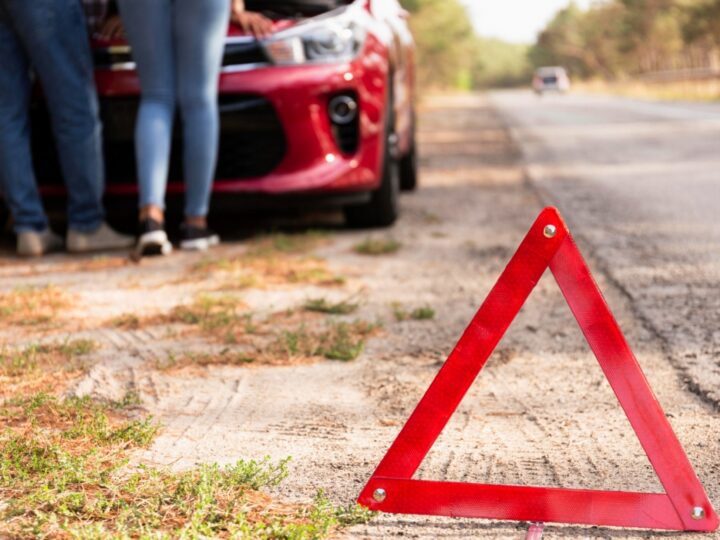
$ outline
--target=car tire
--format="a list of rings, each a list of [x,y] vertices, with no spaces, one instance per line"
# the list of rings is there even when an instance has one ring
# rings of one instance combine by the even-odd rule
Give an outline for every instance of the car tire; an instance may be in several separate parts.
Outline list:
[[[402,191],[413,191],[417,189],[418,179],[418,167],[416,146],[414,140],[409,153],[401,158],[400,165],[400,186]]]
[[[397,137],[394,131],[393,111],[392,100],[389,99],[386,109],[385,134],[385,146],[383,154],[382,180],[379,188],[372,192],[370,201],[364,204],[347,206],[343,208],[346,224],[352,228],[370,228],[391,226],[397,219],[399,215],[400,174],[396,155]]]

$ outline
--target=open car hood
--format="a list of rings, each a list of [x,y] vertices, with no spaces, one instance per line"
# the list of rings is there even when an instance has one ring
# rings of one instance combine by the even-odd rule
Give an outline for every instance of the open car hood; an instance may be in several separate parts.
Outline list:
[[[260,12],[274,19],[293,18],[302,18],[316,16],[352,3],[355,0],[245,0],[246,10]]]

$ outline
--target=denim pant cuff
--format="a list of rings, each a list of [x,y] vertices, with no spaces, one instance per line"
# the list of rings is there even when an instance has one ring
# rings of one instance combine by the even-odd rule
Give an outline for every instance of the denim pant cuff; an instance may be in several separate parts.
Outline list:
[[[93,233],[99,229],[103,222],[102,220],[88,224],[88,223],[68,223],[68,229],[81,233]]]
[[[48,224],[47,222],[43,224],[21,225],[14,225],[13,228],[14,232],[17,234],[28,232],[36,232],[40,233],[48,229]]]

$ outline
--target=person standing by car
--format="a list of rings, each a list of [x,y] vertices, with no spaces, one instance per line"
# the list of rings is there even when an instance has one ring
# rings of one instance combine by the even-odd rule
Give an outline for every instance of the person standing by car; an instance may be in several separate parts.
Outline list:
[[[38,191],[32,161],[30,139],[29,103],[33,81],[30,74],[32,69],[41,83],[50,114],[63,177],[68,191],[68,228],[66,243],[68,251],[77,252],[130,247],[134,239],[116,233],[105,223],[102,202],[104,186],[104,169],[101,148],[101,131],[90,50],[82,9],[78,0],[0,0],[0,166],[0,181],[3,196],[12,214],[17,238],[17,253],[24,256],[37,256],[62,247],[62,241],[50,228]]]
[[[135,142],[140,198],[140,234],[136,250],[138,256],[170,253],[172,249],[164,229],[164,207],[175,107],[178,103],[183,126],[183,165],[185,180],[185,203],[180,245],[182,249],[204,250],[220,241],[218,236],[208,228],[207,219],[210,195],[218,151],[219,123],[217,100],[219,73],[231,8],[230,0],[118,0],[119,10],[137,67],[141,88],[141,101],[136,125]],[[244,2],[232,1],[232,8],[239,17],[244,11]],[[270,21],[266,23],[258,29],[266,32]]]

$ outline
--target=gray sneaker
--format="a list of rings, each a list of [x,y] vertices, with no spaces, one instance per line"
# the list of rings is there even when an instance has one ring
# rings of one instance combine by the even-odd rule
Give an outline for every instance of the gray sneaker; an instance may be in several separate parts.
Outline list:
[[[27,257],[36,256],[40,256],[48,252],[60,250],[63,244],[61,237],[57,235],[48,228],[42,231],[28,231],[17,233],[17,251],[18,255]]]
[[[130,236],[120,234],[109,227],[106,223],[102,223],[99,228],[92,232],[82,232],[72,229],[68,229],[66,245],[69,252],[78,253],[105,250],[125,249],[133,246],[135,242],[134,238]]]

